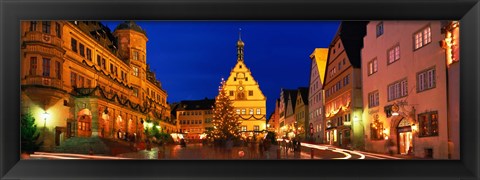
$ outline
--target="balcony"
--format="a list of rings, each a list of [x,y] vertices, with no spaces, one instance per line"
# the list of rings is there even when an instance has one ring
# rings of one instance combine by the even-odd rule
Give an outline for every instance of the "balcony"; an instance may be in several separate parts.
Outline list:
[[[23,42],[42,42],[48,44],[55,45],[53,46],[61,47],[62,45],[62,39],[50,34],[46,34],[39,31],[32,31],[30,32],[26,32],[25,36],[23,36]]]
[[[63,84],[62,80],[52,78],[48,77],[36,76],[28,76],[22,80],[22,90],[35,104],[40,105],[48,109],[51,106],[55,104],[68,93],[63,89]]]
[[[63,84],[62,80],[49,77],[37,76],[27,76],[25,80],[25,84],[24,82],[23,85],[33,85],[40,86],[51,87],[56,88],[62,90],[63,88]]]

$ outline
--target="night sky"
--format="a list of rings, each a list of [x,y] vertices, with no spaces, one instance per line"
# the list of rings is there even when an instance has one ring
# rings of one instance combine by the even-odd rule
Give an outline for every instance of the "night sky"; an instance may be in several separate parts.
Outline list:
[[[155,73],[157,78],[161,81],[163,89],[167,91],[169,103],[185,100],[196,100],[206,98],[214,98],[218,93],[218,87],[222,78],[227,79],[237,59],[236,43],[238,39],[239,28],[241,28],[242,39],[245,43],[244,52],[245,62],[267,99],[267,117],[273,112],[276,99],[280,97],[280,88],[286,88],[293,89],[299,87],[307,87],[308,85],[311,61],[309,56],[315,48],[327,48],[337,30],[339,22],[335,21],[137,21],[136,23],[146,31],[148,39],[147,46],[147,62]],[[113,31],[120,21],[101,21]]]

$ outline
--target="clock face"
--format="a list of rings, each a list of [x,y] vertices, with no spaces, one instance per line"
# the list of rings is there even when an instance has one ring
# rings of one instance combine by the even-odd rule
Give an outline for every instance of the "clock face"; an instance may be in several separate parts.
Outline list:
[[[238,88],[241,92],[243,89],[243,87],[241,86]]]

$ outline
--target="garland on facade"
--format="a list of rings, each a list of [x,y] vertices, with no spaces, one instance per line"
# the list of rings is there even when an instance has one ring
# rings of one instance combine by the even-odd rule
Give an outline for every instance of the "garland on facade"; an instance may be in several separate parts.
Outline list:
[[[237,116],[244,120],[248,120],[252,118],[257,119],[255,120],[260,120],[266,117],[265,115],[264,115],[258,118],[254,116],[256,115],[250,115],[250,117],[246,118],[242,116],[244,115],[239,115]]]
[[[110,78],[116,82],[130,89],[134,89],[133,88],[132,86],[128,86],[128,84],[126,84],[126,83],[119,80],[117,79],[119,78],[114,77],[109,74],[105,73],[105,71],[104,71],[100,68],[101,69],[96,69],[98,68],[94,65],[96,64],[90,65],[85,61],[87,60],[83,60],[82,63],[91,68],[92,68],[98,72],[100,72],[106,76]]]
[[[347,104],[348,105],[342,106],[341,104],[337,110],[331,110],[331,111],[330,113],[326,113],[326,117],[328,117],[326,118],[334,116],[339,113],[338,112],[343,109],[344,111],[348,108],[349,108],[351,104],[350,100]]]

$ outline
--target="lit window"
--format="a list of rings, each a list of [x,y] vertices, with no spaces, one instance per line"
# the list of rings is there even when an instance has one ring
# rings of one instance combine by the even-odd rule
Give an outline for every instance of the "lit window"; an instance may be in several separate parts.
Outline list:
[[[427,27],[421,30],[414,34],[414,35],[415,45],[414,43],[415,48],[414,49],[416,50],[430,43],[431,41],[431,30],[430,26]]]
[[[399,45],[396,45],[396,46],[388,50],[388,64],[390,64],[400,59],[400,50]]]
[[[260,109],[256,109],[256,114],[261,114],[261,110]]]
[[[138,51],[133,51],[133,60],[138,60]]]
[[[254,114],[254,110],[253,109],[249,109],[249,114]]]
[[[241,114],[246,114],[246,109],[241,109]]]
[[[421,137],[434,136],[438,136],[439,132],[438,131],[438,112],[436,111],[432,111],[434,112],[429,112],[423,113],[418,115],[419,125],[419,136]]]
[[[378,70],[378,62],[376,58],[372,60],[368,63],[368,75],[371,75],[377,72]]]
[[[133,75],[138,77],[139,73],[139,71],[138,67],[133,67]]]
[[[236,114],[240,114],[240,109],[236,109]]]
[[[241,131],[245,131],[243,132],[247,131],[247,127],[246,126],[242,126],[241,129]]]

